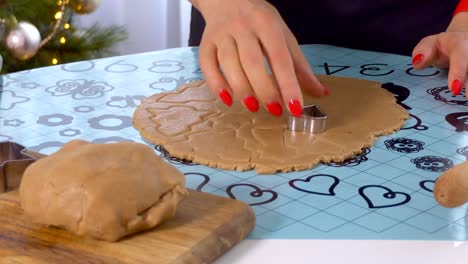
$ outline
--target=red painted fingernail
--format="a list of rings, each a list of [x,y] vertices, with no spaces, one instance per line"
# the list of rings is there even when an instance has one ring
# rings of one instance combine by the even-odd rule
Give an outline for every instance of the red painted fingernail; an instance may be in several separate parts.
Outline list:
[[[244,98],[244,102],[245,106],[249,109],[249,111],[253,112],[257,112],[259,109],[259,103],[257,99],[253,96],[252,97],[251,95]]]
[[[452,82],[451,89],[452,93],[456,96],[459,95],[462,89],[462,84],[460,80],[456,79]]]
[[[298,99],[294,99],[289,101],[288,105],[290,113],[295,117],[300,117],[302,114],[302,108],[301,104]]]
[[[232,98],[228,90],[224,89],[220,91],[219,94],[220,99],[228,106],[231,106],[233,102],[232,103]]]
[[[324,95],[327,96],[331,95],[331,93],[329,89],[326,85],[323,84],[324,90]]]
[[[282,108],[281,104],[277,102],[273,102],[266,105],[268,110],[272,115],[277,116],[281,116],[282,112]]]
[[[422,61],[424,57],[424,55],[420,53],[415,56],[414,57],[412,61],[412,64],[415,65]]]

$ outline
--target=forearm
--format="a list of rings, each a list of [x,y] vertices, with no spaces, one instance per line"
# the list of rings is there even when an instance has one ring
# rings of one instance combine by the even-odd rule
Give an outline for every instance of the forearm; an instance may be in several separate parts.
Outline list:
[[[202,14],[206,21],[207,17],[206,16],[207,10],[214,9],[216,9],[217,3],[218,5],[220,1],[222,2],[227,0],[189,0],[190,3]],[[228,0],[226,1],[230,1],[232,0]]]
[[[265,0],[189,0],[194,7],[198,9],[206,20],[207,20],[213,17],[219,17],[228,14],[226,13],[232,14],[243,15],[249,11],[255,9],[256,5],[258,7],[259,5],[277,14],[277,10],[270,4]]]

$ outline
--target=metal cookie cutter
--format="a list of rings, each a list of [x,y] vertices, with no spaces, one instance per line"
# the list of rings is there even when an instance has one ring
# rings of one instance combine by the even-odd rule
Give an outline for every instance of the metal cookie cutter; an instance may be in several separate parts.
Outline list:
[[[25,147],[19,144],[12,142],[0,142],[0,193],[6,192],[18,188],[22,177],[24,172],[28,166],[39,158],[44,157],[45,155],[30,151],[25,149]]]
[[[327,115],[320,110],[316,105],[310,105],[304,107],[302,116],[298,117],[295,117],[291,115],[289,116],[288,125],[288,129],[292,131],[301,132],[306,132],[314,134],[318,134],[324,132],[326,128],[326,123]]]

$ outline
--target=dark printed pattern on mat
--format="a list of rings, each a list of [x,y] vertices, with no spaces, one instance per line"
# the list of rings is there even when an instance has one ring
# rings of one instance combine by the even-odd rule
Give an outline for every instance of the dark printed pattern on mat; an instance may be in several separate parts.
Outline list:
[[[173,90],[177,87],[201,79],[203,74],[199,67],[197,49],[179,49],[67,64],[0,76],[0,141],[18,141],[32,150],[50,154],[72,139],[82,139],[98,143],[130,141],[148,144],[159,154],[185,174],[187,187],[243,201],[251,205],[257,216],[257,226],[249,238],[262,239],[373,239],[466,240],[468,210],[466,206],[452,209],[440,208],[434,199],[432,191],[437,178],[448,169],[468,159],[468,112],[465,108],[468,104],[464,94],[453,96],[446,86],[447,72],[432,67],[421,71],[414,70],[409,57],[353,50],[321,45],[302,46],[316,73],[358,78],[381,82],[382,87],[395,95],[396,102],[410,111],[410,117],[400,131],[380,139],[371,147],[341,163],[321,164],[310,170],[259,176],[253,171],[226,171],[198,165],[186,160],[173,158],[162,146],[155,146],[144,141],[132,125],[133,112],[143,98],[154,94]]]

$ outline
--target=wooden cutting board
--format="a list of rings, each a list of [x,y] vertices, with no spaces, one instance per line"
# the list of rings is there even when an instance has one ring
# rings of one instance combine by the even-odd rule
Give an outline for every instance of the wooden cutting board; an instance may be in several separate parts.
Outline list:
[[[43,227],[32,223],[22,214],[17,191],[0,194],[0,263],[168,263],[210,263],[219,257],[247,236],[255,226],[255,215],[248,205],[239,201],[196,191],[190,191],[190,196],[181,203],[175,218],[152,230],[129,237],[119,242],[112,243],[84,238],[59,229]]]

